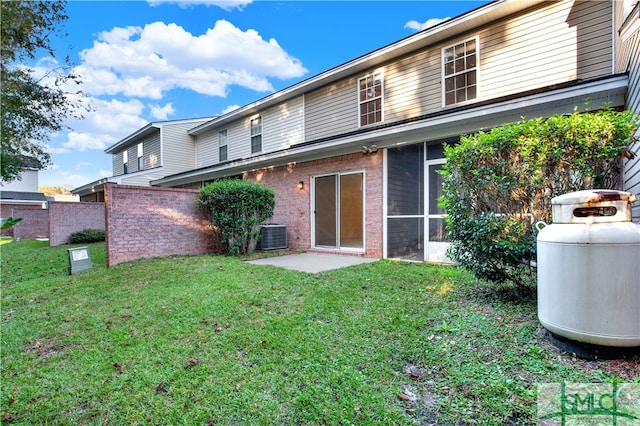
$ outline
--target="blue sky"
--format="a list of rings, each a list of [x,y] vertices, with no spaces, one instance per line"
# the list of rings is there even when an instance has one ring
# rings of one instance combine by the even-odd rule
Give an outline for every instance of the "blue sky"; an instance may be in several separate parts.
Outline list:
[[[111,156],[104,153],[105,149],[150,122],[214,116],[244,105],[415,33],[423,28],[482,6],[488,1],[251,1],[239,0],[217,1],[72,1],[67,2],[66,38],[52,41],[58,57],[70,56],[83,80],[81,87],[91,108],[82,120],[69,120],[70,130],[55,135],[47,144],[54,166],[39,173],[39,185],[77,187],[112,175]],[[33,65],[42,73],[51,66],[50,61],[43,60]]]

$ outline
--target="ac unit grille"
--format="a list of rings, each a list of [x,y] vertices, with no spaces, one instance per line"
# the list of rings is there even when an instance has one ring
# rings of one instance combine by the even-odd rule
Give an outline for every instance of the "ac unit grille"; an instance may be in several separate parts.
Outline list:
[[[263,225],[261,228],[261,237],[257,244],[256,248],[259,250],[265,250],[282,249],[287,248],[287,239],[286,226],[282,225]]]

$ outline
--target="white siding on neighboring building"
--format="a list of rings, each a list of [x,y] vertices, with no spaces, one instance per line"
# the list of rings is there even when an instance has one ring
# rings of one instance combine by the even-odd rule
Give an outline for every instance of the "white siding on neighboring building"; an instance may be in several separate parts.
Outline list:
[[[2,182],[0,180],[0,191],[32,192],[39,192],[39,176],[37,170],[23,170],[20,175],[20,179],[16,179],[8,183]]]

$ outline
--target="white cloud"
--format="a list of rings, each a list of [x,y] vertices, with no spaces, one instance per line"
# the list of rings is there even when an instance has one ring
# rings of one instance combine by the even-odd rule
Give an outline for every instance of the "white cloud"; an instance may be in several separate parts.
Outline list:
[[[60,148],[56,148],[52,147],[49,145],[45,145],[44,148],[45,151],[51,154],[62,154],[71,152],[68,150],[70,149]]]
[[[112,175],[112,171],[101,169],[98,173],[101,178],[107,177],[111,177]]]
[[[167,120],[169,116],[173,114],[175,110],[172,103],[168,103],[164,106],[156,105],[152,104],[148,105],[151,112],[152,117],[158,120]]]
[[[84,151],[88,149],[106,149],[106,143],[95,136],[91,134],[71,132],[67,136],[67,141],[62,144],[66,148],[78,151]]]
[[[125,136],[140,127],[144,126],[147,122],[140,117],[144,111],[144,104],[137,99],[133,99],[122,101],[116,99],[106,100],[93,98],[92,103],[94,110],[86,115],[83,120],[72,123],[71,126],[75,131],[83,133],[95,133],[99,134],[104,133]]]
[[[56,175],[61,176],[66,181],[70,181],[79,182],[84,180],[86,179],[82,176],[77,174],[73,174],[69,172],[61,171],[63,172],[57,172]]]
[[[413,29],[411,30],[420,31],[431,27],[448,20],[452,18],[446,17],[444,18],[433,18],[429,19],[423,23],[413,20],[410,21],[405,24],[404,28]]]
[[[275,39],[266,40],[256,31],[251,29],[243,31],[226,20],[220,20],[202,35],[194,35],[174,23],[155,22],[141,27],[114,28],[109,31],[101,32],[91,48],[83,50],[80,54],[83,64],[76,69],[84,81],[83,90],[93,96],[121,94],[132,97],[159,99],[169,90],[181,88],[207,95],[225,97],[231,85],[237,85],[260,92],[269,92],[274,90],[269,78],[287,79],[300,77],[308,72],[301,62],[283,50]]]
[[[68,175],[64,178],[66,181],[81,182],[85,180],[85,179],[83,176],[75,174],[71,174],[69,175]]]
[[[237,109],[241,107],[238,105],[229,105],[231,106],[227,106],[222,112],[223,115],[232,111],[233,111]]]
[[[250,4],[253,0],[185,0],[181,1],[173,0],[148,0],[148,4],[151,6],[158,6],[162,4],[175,4],[182,8],[186,8],[199,5],[220,7],[225,10],[230,11],[235,8],[242,11],[246,5]]]
[[[83,167],[91,166],[93,164],[89,162],[80,162],[75,165],[75,168],[78,170]]]

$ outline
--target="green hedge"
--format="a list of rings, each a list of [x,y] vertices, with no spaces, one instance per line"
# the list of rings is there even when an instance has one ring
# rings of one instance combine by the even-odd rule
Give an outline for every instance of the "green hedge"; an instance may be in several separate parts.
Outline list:
[[[446,210],[448,235],[451,242],[449,256],[480,278],[498,283],[509,282],[521,285],[535,285],[536,276],[533,264],[536,258],[536,231],[532,225],[536,221],[551,221],[550,200],[557,195],[585,189],[622,189],[622,158],[632,156],[628,148],[634,139],[633,133],[638,127],[638,117],[630,111],[617,112],[610,109],[589,113],[575,113],[506,124],[493,130],[462,137],[458,145],[445,148],[446,163],[442,170],[444,183],[441,204]]]
[[[74,233],[70,236],[69,241],[71,244],[86,243],[91,243],[105,241],[105,231],[96,229],[87,229],[82,231]]]
[[[260,236],[260,225],[266,220],[273,215],[275,204],[275,195],[272,189],[250,181],[226,179],[211,183],[201,189],[197,201],[198,208],[206,214],[211,223],[220,232],[220,239],[225,251],[230,254],[248,254],[254,252],[258,240]]]

